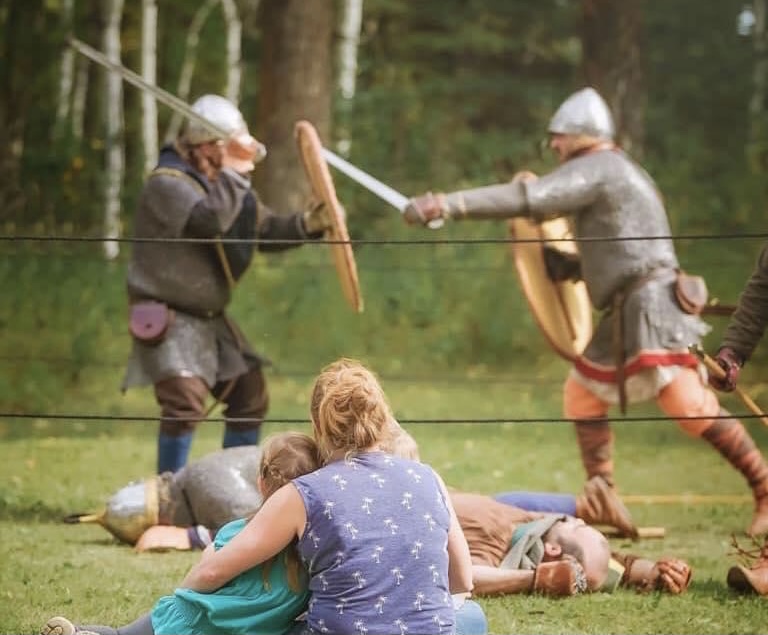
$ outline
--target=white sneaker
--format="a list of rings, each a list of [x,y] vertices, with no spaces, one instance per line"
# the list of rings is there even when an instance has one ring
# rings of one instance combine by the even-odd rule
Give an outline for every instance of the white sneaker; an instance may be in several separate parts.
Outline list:
[[[92,631],[78,629],[69,619],[60,616],[56,616],[48,620],[41,630],[39,635],[100,635]]]
[[[74,624],[66,618],[59,616],[50,618],[40,631],[40,635],[75,635],[77,630]]]

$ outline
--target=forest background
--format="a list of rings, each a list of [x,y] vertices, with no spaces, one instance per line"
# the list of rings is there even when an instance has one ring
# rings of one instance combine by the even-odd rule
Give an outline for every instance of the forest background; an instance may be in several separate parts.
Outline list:
[[[276,210],[296,210],[309,192],[291,133],[296,119],[312,120],[328,146],[406,195],[494,183],[524,168],[544,173],[555,161],[540,149],[550,115],[568,94],[589,83],[604,93],[616,116],[621,144],[651,172],[663,193],[683,267],[706,277],[712,293],[724,304],[734,304],[764,239],[767,156],[765,3],[612,0],[278,0],[122,1],[116,0],[7,0],[0,4],[0,434],[0,524],[20,540],[2,545],[3,554],[36,551],[49,570],[68,570],[72,577],[61,584],[18,556],[3,558],[0,632],[25,632],[66,596],[72,607],[99,619],[98,584],[85,582],[76,557],[56,552],[63,540],[74,553],[97,534],[72,542],[54,523],[63,515],[98,503],[106,492],[152,471],[155,409],[150,391],[118,391],[128,350],[124,280],[136,197],[159,144],[176,126],[172,111],[78,56],[66,44],[72,34],[190,102],[207,91],[232,95],[270,154],[253,178],[260,196]],[[273,392],[269,428],[306,426],[308,386],[319,367],[342,354],[362,358],[380,373],[398,415],[449,481],[489,492],[512,486],[578,492],[582,475],[569,427],[560,424],[560,387],[568,365],[547,347],[520,292],[503,223],[458,223],[437,231],[405,227],[395,210],[335,172],[338,195],[345,207],[366,307],[357,315],[345,304],[326,245],[314,244],[276,256],[259,256],[240,283],[231,309],[255,346],[275,363],[268,373]],[[544,603],[525,608],[525,632],[722,632],[735,618],[721,613],[733,600],[723,588],[728,532],[746,523],[749,508],[713,507],[675,512],[633,507],[639,517],[699,540],[705,555],[681,538],[648,549],[678,549],[693,560],[704,583],[695,596],[699,621],[686,618],[686,603],[662,607],[655,601],[613,598],[623,621],[594,599],[577,607],[578,627],[562,607],[551,620],[541,619]],[[617,470],[627,492],[744,492],[743,483],[714,457],[642,408],[631,411],[623,438],[626,460]],[[157,590],[172,584],[191,560],[176,560],[152,590],[121,579],[125,603],[107,618],[126,619]],[[761,604],[739,604],[736,632],[764,632],[767,611]],[[758,402],[766,389],[761,373],[766,353],[762,345],[744,372],[744,385]],[[520,605],[488,604],[498,633],[516,622]],[[202,429],[193,451],[197,456],[219,445],[220,423]],[[715,348],[724,320],[715,316],[706,346]],[[650,603],[663,614],[650,622],[636,612]],[[138,562],[111,554],[123,569]],[[43,537],[52,543],[49,555],[38,546]],[[497,443],[515,430],[515,443]],[[47,590],[48,603],[33,594]]]

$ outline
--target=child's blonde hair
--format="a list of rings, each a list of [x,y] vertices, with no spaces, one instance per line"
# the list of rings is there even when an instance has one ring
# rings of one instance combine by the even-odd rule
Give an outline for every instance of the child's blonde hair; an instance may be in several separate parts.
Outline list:
[[[342,358],[325,367],[315,380],[310,406],[310,412],[321,457],[326,461],[337,450],[343,449],[348,454],[367,449],[379,443],[390,441],[391,429],[390,422],[394,419],[383,391],[375,375],[360,362],[349,358]]]
[[[263,497],[266,499],[291,480],[315,470],[320,466],[320,462],[317,445],[313,438],[303,433],[289,431],[270,435],[263,444],[259,472]],[[289,586],[294,592],[298,592],[303,588],[302,581],[306,582],[306,573],[302,566],[294,545],[284,553]],[[265,587],[269,589],[269,575],[274,558],[264,562],[262,575]]]
[[[316,441],[311,437],[302,433],[290,431],[270,435],[263,444],[259,472],[262,482],[263,496],[267,498],[285,484],[293,479],[313,471],[319,467],[319,457]]]

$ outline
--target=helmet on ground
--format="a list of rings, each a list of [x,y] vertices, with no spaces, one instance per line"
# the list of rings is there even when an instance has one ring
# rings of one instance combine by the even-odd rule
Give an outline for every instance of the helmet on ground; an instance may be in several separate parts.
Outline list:
[[[550,120],[548,131],[555,134],[582,135],[610,140],[614,138],[615,130],[612,115],[606,103],[595,89],[588,87],[574,93],[563,102]]]
[[[122,488],[110,497],[102,511],[94,514],[72,514],[63,519],[68,523],[98,523],[120,540],[134,545],[144,531],[150,527],[158,524],[159,520],[160,493],[162,476],[155,476],[142,481],[135,481]]]

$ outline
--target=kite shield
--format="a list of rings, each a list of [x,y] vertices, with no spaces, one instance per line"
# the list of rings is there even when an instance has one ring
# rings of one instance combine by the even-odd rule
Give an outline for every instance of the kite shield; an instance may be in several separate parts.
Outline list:
[[[363,312],[363,301],[360,290],[355,259],[351,246],[343,209],[337,198],[334,185],[326,162],[322,153],[322,145],[315,128],[309,121],[301,120],[295,124],[294,132],[303,165],[315,197],[323,202],[330,215],[332,226],[326,233],[326,240],[332,241],[330,245],[335,267],[346,299],[355,312]]]
[[[560,251],[576,253],[577,249],[574,242],[559,240],[573,237],[567,219],[557,218],[540,223],[536,223],[526,218],[512,218],[508,223],[510,235],[516,242],[512,243],[512,255],[522,289],[536,322],[549,343],[559,355],[572,362],[583,352],[592,335],[592,309],[584,281],[573,281],[554,282],[548,276],[545,265],[543,247],[546,242]]]

